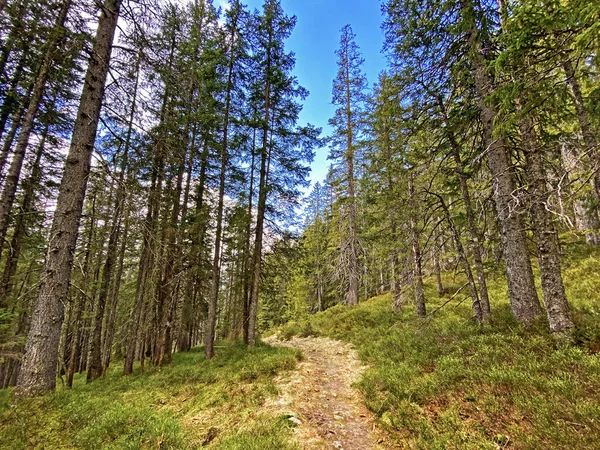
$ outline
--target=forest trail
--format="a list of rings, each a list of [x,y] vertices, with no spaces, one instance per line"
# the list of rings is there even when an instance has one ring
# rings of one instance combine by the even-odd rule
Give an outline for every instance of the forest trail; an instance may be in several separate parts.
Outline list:
[[[280,396],[267,404],[266,408],[280,414],[288,414],[297,425],[295,435],[304,450],[321,449],[357,450],[383,449],[384,439],[378,436],[373,415],[363,404],[359,394],[352,384],[358,381],[361,373],[365,369],[351,345],[325,338],[313,337],[302,338],[294,337],[288,341],[279,340],[276,336],[263,340],[271,345],[303,350],[304,358],[298,365],[297,370],[279,376],[276,381]]]

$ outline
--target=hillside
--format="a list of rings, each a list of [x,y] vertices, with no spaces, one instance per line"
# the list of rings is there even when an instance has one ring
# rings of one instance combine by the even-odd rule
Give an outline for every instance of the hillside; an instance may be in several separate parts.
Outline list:
[[[597,449],[600,433],[600,311],[596,295],[600,290],[600,252],[580,244],[570,244],[565,261],[565,284],[577,324],[576,345],[561,345],[546,331],[543,322],[526,331],[512,319],[507,299],[505,280],[499,272],[489,282],[493,313],[490,323],[480,327],[473,324],[471,308],[460,295],[446,303],[464,282],[463,278],[444,274],[448,294],[438,298],[434,279],[425,284],[430,313],[426,319],[416,319],[413,305],[404,305],[401,313],[391,313],[391,295],[378,296],[353,308],[336,306],[301,323],[291,323],[281,329],[282,335],[321,335],[353,343],[362,359],[369,367],[358,385],[368,407],[377,414],[379,424],[388,432],[393,442],[401,448],[443,449],[447,448],[468,449]]]
[[[415,318],[414,307],[406,304],[400,313],[391,312],[391,296],[386,294],[351,307],[338,306],[276,330],[281,339],[293,336],[324,336],[353,344],[366,368],[356,386],[360,399],[374,414],[380,448],[541,449],[595,449],[600,435],[600,312],[594,295],[600,290],[600,282],[595,275],[600,269],[600,251],[578,244],[571,244],[565,263],[565,280],[578,328],[575,345],[558,345],[542,324],[527,331],[512,320],[501,275],[489,279],[494,309],[490,323],[480,327],[472,324],[470,307],[452,294],[462,283],[461,278],[444,273],[448,293],[438,299],[432,278],[425,285],[431,315],[424,319]],[[106,378],[88,385],[77,381],[72,391],[62,388],[40,399],[11,400],[11,391],[0,391],[0,448],[112,449],[178,449],[195,448],[276,450],[299,448],[308,435],[295,433],[294,416],[303,423],[310,408],[329,414],[323,404],[308,405],[312,394],[316,400],[332,376],[310,378],[310,385],[291,389],[284,383],[295,371],[301,352],[262,344],[252,349],[228,341],[217,345],[217,356],[208,362],[200,349],[175,354],[171,365],[162,369],[151,367],[124,378],[116,368]],[[298,411],[273,407],[284,391],[305,403]],[[340,362],[332,365],[326,353],[318,353],[323,365],[335,369],[341,377],[350,376],[349,367]],[[365,415],[345,415],[340,426],[371,420]]]

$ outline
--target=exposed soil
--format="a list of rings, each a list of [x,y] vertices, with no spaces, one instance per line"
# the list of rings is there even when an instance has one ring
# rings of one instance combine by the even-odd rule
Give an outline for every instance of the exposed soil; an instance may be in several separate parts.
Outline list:
[[[267,408],[279,414],[286,414],[290,416],[290,420],[297,424],[295,434],[303,449],[322,449],[357,450],[384,449],[385,440],[378,433],[373,415],[362,403],[360,395],[352,385],[357,382],[363,369],[354,349],[348,344],[325,338],[310,337],[306,338],[295,337],[288,341],[278,340],[275,336],[264,340],[271,345],[301,349],[304,354],[304,359],[298,366],[297,370],[280,376],[277,380],[280,396],[267,404]]]

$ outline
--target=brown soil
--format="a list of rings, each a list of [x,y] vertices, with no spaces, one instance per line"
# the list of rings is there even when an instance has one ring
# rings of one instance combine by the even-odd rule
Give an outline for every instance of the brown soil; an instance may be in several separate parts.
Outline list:
[[[363,406],[361,396],[352,385],[357,382],[363,369],[354,349],[349,345],[331,339],[314,337],[302,338],[295,337],[288,341],[280,341],[275,336],[264,340],[271,345],[301,349],[305,356],[296,371],[282,375],[276,380],[280,396],[267,404],[266,408],[278,414],[286,414],[290,416],[290,420],[297,424],[295,434],[303,449],[371,450],[385,448],[385,439],[378,433],[373,415]]]

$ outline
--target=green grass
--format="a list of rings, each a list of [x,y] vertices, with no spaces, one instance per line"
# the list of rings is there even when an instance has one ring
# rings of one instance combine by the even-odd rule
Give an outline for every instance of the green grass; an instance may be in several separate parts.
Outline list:
[[[86,385],[84,377],[76,378],[74,388],[70,390],[59,387],[56,392],[39,399],[23,399],[13,403],[10,390],[0,391],[0,449],[188,449],[204,447],[218,449],[274,449],[291,450],[296,447],[288,443],[291,433],[289,421],[260,412],[260,408],[266,398],[277,394],[273,380],[278,372],[293,369],[300,355],[292,350],[272,347],[261,344],[251,349],[237,343],[220,350],[213,360],[207,361],[199,350],[174,355],[172,364],[162,369],[152,368],[143,373],[139,371],[128,377],[122,377],[117,367],[105,378]]]
[[[472,323],[469,301],[456,305],[464,297],[459,295],[430,319],[417,319],[413,306],[407,305],[400,314],[391,312],[392,297],[386,295],[372,299],[353,308],[338,306],[312,317],[305,323],[293,323],[282,329],[284,335],[313,333],[352,342],[369,367],[359,384],[367,405],[377,416],[381,425],[400,448],[435,449],[597,449],[600,441],[600,305],[600,251],[580,244],[570,244],[564,262],[565,284],[577,324],[576,345],[560,346],[546,331],[543,321],[527,331],[513,321],[508,303],[505,279],[498,274],[489,279],[493,318],[488,325],[479,328]],[[451,294],[439,299],[430,279],[426,286],[429,311],[445,302]],[[444,279],[452,293],[463,284],[463,279],[449,275]]]

